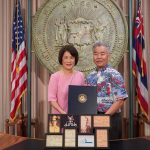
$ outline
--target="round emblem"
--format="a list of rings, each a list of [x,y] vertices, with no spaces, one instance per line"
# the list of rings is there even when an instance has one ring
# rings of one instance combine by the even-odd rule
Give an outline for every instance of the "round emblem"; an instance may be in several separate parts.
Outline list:
[[[95,68],[95,64],[93,63],[92,46],[97,40],[102,41],[106,43],[110,46],[111,52],[110,64],[114,67],[118,65],[122,58],[125,51],[126,51],[128,38],[127,24],[122,12],[113,0],[67,0],[52,0],[46,2],[36,14],[33,19],[33,45],[37,56],[42,63],[48,68],[50,72],[54,72],[58,70],[59,66],[58,59],[58,53],[62,45],[73,44],[77,49],[79,53],[79,61],[76,67],[79,70],[87,73]]]
[[[85,103],[87,100],[87,95],[83,94],[80,94],[78,97],[78,101],[81,103]]]

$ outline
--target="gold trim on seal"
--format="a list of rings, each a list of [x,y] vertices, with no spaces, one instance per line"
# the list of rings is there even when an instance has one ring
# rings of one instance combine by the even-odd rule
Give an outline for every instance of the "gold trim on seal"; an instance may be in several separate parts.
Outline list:
[[[81,103],[85,103],[87,100],[87,95],[83,94],[79,94],[78,97],[78,101]]]

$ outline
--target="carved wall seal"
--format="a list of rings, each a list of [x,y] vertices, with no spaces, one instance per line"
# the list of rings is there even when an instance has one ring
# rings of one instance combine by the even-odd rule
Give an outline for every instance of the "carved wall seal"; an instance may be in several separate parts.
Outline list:
[[[128,34],[127,28],[127,24],[124,16],[122,12],[118,6],[111,0],[48,0],[37,12],[33,18],[33,42],[36,54],[40,61],[47,67],[50,72],[54,72],[58,70],[59,66],[58,59],[58,54],[59,50],[63,45],[68,44],[73,44],[77,49],[79,53],[79,62],[75,69],[77,69],[86,73],[87,73],[95,68],[93,61],[92,50],[92,46],[97,40],[107,43],[110,47],[112,55],[109,63],[114,67],[116,67],[122,59],[123,55],[127,48]]]

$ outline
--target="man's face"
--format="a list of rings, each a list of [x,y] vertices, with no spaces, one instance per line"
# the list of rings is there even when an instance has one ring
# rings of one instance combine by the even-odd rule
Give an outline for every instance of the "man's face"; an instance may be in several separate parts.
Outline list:
[[[109,53],[107,49],[108,48],[106,48],[103,46],[98,46],[94,49],[93,54],[93,58],[94,62],[97,66],[98,68],[102,68],[103,67],[107,64],[108,64],[109,57]]]

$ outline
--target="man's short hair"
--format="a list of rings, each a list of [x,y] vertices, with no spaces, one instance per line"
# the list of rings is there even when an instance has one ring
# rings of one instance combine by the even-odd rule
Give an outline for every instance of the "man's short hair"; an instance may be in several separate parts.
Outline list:
[[[105,43],[100,41],[96,41],[93,46],[93,50],[97,47],[104,46],[102,47],[106,47],[106,48],[110,53],[110,46],[109,45]]]

